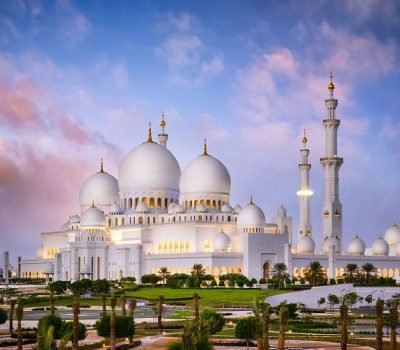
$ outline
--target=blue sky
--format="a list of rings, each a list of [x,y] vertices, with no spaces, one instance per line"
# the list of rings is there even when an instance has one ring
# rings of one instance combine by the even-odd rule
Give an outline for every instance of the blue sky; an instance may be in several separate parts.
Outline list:
[[[399,75],[399,55],[400,11],[398,2],[372,0],[330,1],[75,1],[5,1],[0,2],[0,186],[2,249],[9,249],[16,255],[33,256],[40,232],[58,228],[72,214],[78,211],[79,184],[98,168],[99,159],[103,157],[110,173],[117,175],[118,164],[126,152],[146,137],[146,125],[151,121],[157,133],[161,110],[166,113],[169,148],[176,156],[182,168],[201,151],[203,137],[208,138],[209,152],[224,162],[232,176],[232,205],[246,204],[251,194],[264,211],[268,222],[282,203],[294,220],[294,232],[298,223],[298,205],[297,201],[299,149],[303,128],[308,130],[312,166],[311,185],[315,193],[312,203],[312,222],[317,245],[321,244],[322,169],[318,162],[324,151],[324,136],[321,121],[324,117],[329,71],[334,71],[335,95],[339,100],[338,115],[343,122],[339,130],[339,154],[344,157],[340,181],[344,226],[343,233],[345,244],[358,232],[369,244],[395,221],[399,221],[400,168]]]

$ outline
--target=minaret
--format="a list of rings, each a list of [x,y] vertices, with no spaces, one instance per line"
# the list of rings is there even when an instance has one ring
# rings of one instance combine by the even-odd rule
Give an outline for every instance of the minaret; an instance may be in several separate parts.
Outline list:
[[[161,133],[158,134],[158,138],[159,142],[160,145],[166,148],[167,146],[168,136],[169,135],[165,133],[165,129],[166,123],[164,119],[164,112],[162,112],[162,118],[160,123],[161,129]]]
[[[300,188],[297,194],[299,201],[300,217],[298,231],[298,240],[305,235],[312,235],[312,226],[310,220],[310,204],[313,193],[309,185],[309,176],[311,165],[308,161],[309,151],[307,148],[307,141],[306,132],[304,129],[304,135],[302,140],[303,146],[300,150],[301,162],[298,166],[300,171]]]
[[[322,121],[325,129],[325,140],[326,150],[325,157],[321,158],[320,162],[324,170],[324,198],[322,210],[322,222],[323,240],[330,236],[337,237],[340,247],[336,247],[336,251],[341,251],[342,239],[342,206],[339,199],[339,171],[344,159],[337,156],[337,131],[341,121],[335,117],[336,108],[338,104],[338,100],[333,97],[334,87],[332,72],[330,75],[330,83],[328,86],[329,94],[329,98],[324,101],[327,109],[327,118]]]

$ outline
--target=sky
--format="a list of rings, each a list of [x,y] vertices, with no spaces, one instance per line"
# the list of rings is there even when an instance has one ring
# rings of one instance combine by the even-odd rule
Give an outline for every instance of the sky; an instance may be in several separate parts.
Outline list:
[[[329,71],[334,72],[335,96],[339,101],[337,115],[340,119],[338,155],[345,159],[340,172],[340,192],[343,209],[343,237],[345,246],[357,232],[369,245],[394,222],[400,222],[400,99],[399,47],[400,43],[400,4],[395,0],[283,1],[179,1],[86,1],[2,0],[0,6],[0,251],[9,250],[13,257],[33,258],[40,243],[40,232],[57,230],[72,215],[79,212],[79,189],[84,180],[99,169],[100,158],[104,158],[105,170],[117,177],[119,163],[129,150],[146,139],[148,122],[153,123],[154,133],[158,133],[161,111],[165,112],[169,137],[168,146],[182,167],[202,152],[203,139],[207,138],[209,152],[225,164],[232,177],[231,206],[248,204],[250,195],[264,211],[269,223],[281,204],[293,218],[294,234],[298,224],[299,152],[303,130],[307,130],[311,165],[311,186],[315,193],[311,203],[313,232],[317,245],[321,247],[321,210],[323,191],[323,174],[319,159],[324,153],[324,133],[322,121],[326,114],[324,101],[328,96]]]

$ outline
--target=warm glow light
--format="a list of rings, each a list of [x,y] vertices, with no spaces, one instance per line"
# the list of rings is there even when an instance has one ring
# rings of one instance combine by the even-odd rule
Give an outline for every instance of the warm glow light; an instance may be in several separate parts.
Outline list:
[[[313,196],[314,192],[310,189],[306,189],[308,190],[300,190],[296,192],[297,196],[305,196],[303,197]]]

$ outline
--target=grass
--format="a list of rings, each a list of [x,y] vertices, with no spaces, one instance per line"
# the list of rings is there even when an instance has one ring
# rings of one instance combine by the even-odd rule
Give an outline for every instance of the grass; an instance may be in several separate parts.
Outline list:
[[[257,300],[262,300],[269,296],[285,293],[288,291],[280,290],[241,289],[227,289],[223,288],[207,289],[196,289],[192,288],[178,289],[173,289],[165,287],[159,288],[161,287],[145,287],[135,291],[126,293],[126,295],[135,298],[148,300],[154,303],[161,294],[166,298],[166,301],[170,300],[176,302],[181,302],[187,305],[192,306],[193,303],[191,299],[192,295],[196,292],[200,297],[200,307],[251,307],[255,298]]]
[[[80,301],[81,305],[100,306],[101,304],[101,299],[99,298],[81,298]],[[63,298],[59,300],[56,296],[55,299],[55,305],[58,306],[64,306],[71,305],[74,301],[74,297],[72,296],[69,297],[63,296]],[[43,301],[39,301],[27,302],[23,305],[26,307],[43,307],[50,306],[50,304],[49,300],[45,301],[44,299]]]

